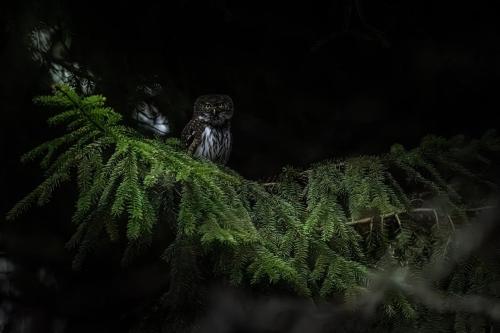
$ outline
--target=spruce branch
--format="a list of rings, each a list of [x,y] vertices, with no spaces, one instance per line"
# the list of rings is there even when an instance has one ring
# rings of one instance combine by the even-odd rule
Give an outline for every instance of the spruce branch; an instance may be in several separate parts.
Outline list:
[[[148,139],[122,124],[120,115],[105,105],[104,96],[90,96],[82,98],[67,86],[55,86],[53,95],[39,97],[35,101],[59,112],[47,121],[52,125],[66,125],[67,133],[60,137],[41,144],[23,156],[23,160],[41,159],[46,179],[8,212],[7,219],[13,219],[32,206],[49,203],[54,190],[63,182],[76,178],[78,194],[73,220],[78,226],[67,246],[76,251],[74,266],[79,268],[87,255],[94,252],[99,241],[116,242],[121,239],[127,243],[123,262],[127,262],[150,245],[164,222],[169,225],[168,243],[163,257],[169,263],[172,286],[167,295],[184,295],[193,289],[199,279],[191,276],[192,272],[214,276],[225,275],[232,283],[287,288],[304,297],[330,298],[340,296],[347,299],[359,297],[373,284],[370,271],[383,272],[405,267],[417,272],[432,258],[447,258],[450,236],[470,214],[495,208],[467,202],[458,188],[451,186],[451,181],[465,181],[488,195],[495,189],[476,166],[492,167],[483,161],[500,150],[500,140],[493,132],[473,141],[427,137],[419,147],[408,150],[396,143],[386,155],[362,156],[318,163],[303,171],[288,167],[270,183],[245,180],[235,172],[189,156],[175,139],[166,140]],[[384,315],[403,320],[416,320],[413,312],[421,310],[399,290],[386,299]],[[451,279],[450,292],[465,290],[464,281],[471,278],[471,271],[461,266]],[[420,222],[416,215],[429,216],[438,229]],[[394,235],[387,231],[395,222],[397,231]],[[478,279],[478,288],[487,280]],[[368,223],[369,233],[361,231]],[[473,271],[478,263],[468,264]]]

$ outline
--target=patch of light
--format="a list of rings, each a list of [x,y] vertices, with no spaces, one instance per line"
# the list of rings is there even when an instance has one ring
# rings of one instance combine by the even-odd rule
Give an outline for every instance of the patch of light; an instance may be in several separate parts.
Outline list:
[[[66,84],[70,85],[72,84],[73,74],[68,70],[64,67],[62,65],[53,63],[49,68],[49,72],[51,76],[52,82],[58,84]]]
[[[38,27],[31,32],[29,36],[31,47],[32,56],[33,60],[38,61],[36,62],[43,63],[45,60],[45,56],[51,48],[52,44],[52,38],[55,32],[54,28],[46,27]]]
[[[138,123],[140,127],[157,135],[164,136],[170,132],[170,128],[168,119],[164,115],[160,113],[157,107],[151,103],[147,103],[143,101],[138,104],[133,111],[133,117]]]
[[[67,54],[71,44],[71,40],[70,35],[66,33],[57,27],[40,26],[34,29],[29,35],[30,43],[30,48],[33,60],[47,67],[51,80],[53,84],[65,84],[79,90],[85,95],[89,95],[93,93],[95,88],[95,82],[94,75],[89,71],[83,69],[78,63],[67,60]]]

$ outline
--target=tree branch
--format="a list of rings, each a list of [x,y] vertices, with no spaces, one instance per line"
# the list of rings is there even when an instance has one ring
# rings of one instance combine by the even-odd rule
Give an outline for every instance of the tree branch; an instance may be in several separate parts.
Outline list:
[[[68,99],[74,106],[74,107],[82,113],[85,118],[104,134],[109,135],[116,139],[117,139],[116,135],[108,130],[89,116],[79,102],[74,100],[66,91],[57,85],[54,85],[55,89],[65,95]]]
[[[438,217],[437,210],[433,208],[417,208],[409,211],[403,211],[393,212],[385,214],[380,215],[380,219],[385,219],[389,217],[394,217],[400,226],[401,225],[401,221],[398,214],[409,213],[432,213],[436,219],[436,223],[438,223]],[[371,223],[375,220],[375,216],[368,217],[345,223],[351,225]],[[465,212],[475,212],[493,209],[497,206],[485,206],[481,207],[466,209],[465,208]],[[447,218],[454,229],[454,225],[450,215],[446,214]]]

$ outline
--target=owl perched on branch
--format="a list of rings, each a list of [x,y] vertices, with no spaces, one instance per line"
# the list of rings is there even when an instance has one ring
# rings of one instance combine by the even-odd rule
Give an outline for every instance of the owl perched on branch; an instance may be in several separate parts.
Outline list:
[[[192,118],[182,131],[181,140],[188,150],[188,153],[196,157],[204,158],[219,164],[225,164],[228,160],[231,151],[232,141],[230,127],[230,123],[234,110],[233,101],[228,95],[202,95],[196,99],[194,106],[194,112]]]

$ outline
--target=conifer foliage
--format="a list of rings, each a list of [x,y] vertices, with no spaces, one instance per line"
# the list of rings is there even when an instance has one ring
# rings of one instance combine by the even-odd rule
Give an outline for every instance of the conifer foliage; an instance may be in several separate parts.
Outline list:
[[[408,150],[396,143],[387,154],[380,156],[364,156],[321,162],[304,171],[286,167],[274,183],[262,183],[245,179],[229,169],[187,156],[176,139],[163,140],[146,138],[124,125],[120,115],[107,106],[105,97],[98,95],[83,97],[67,86],[58,85],[52,95],[35,98],[35,102],[57,112],[47,120],[50,125],[65,126],[67,134],[42,144],[24,155],[22,161],[40,160],[46,179],[9,211],[7,218],[13,219],[33,205],[43,205],[49,202],[57,186],[76,178],[78,195],[73,218],[77,230],[67,245],[76,250],[74,266],[80,268],[85,257],[102,240],[128,240],[124,260],[132,260],[134,252],[147,247],[165,223],[172,231],[171,243],[166,245],[163,257],[170,265],[171,283],[167,298],[189,294],[196,282],[195,273],[216,275],[235,284],[247,284],[259,288],[278,288],[317,300],[340,299],[356,307],[370,294],[380,277],[374,277],[375,271],[413,276],[419,275],[427,264],[437,260],[451,261],[454,231],[469,224],[470,208],[485,205],[480,196],[466,197],[461,193],[465,186],[469,193],[493,193],[496,185],[487,180],[488,156],[500,150],[500,139],[491,131],[480,139],[469,141],[460,136],[449,140],[433,136],[426,137],[418,148]],[[390,287],[375,309],[407,328],[436,330],[451,331],[472,325],[486,327],[488,318],[451,310],[449,315],[438,313],[413,297],[404,288]],[[484,293],[495,271],[473,257],[461,258],[447,283],[432,281],[433,288],[455,294]],[[199,264],[202,258],[210,258],[209,272]],[[443,321],[444,316],[451,316],[455,320]],[[489,297],[499,297],[489,291]]]

